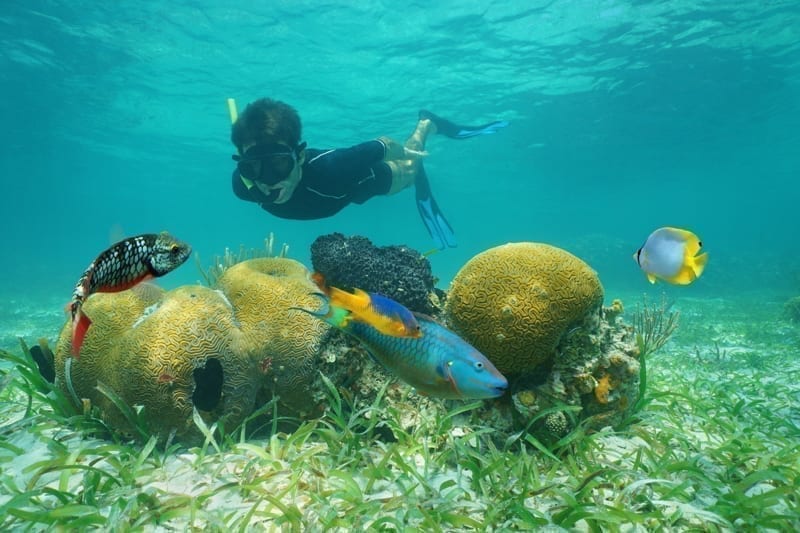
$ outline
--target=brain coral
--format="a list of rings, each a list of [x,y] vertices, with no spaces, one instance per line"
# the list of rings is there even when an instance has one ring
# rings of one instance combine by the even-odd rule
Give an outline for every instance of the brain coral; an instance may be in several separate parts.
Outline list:
[[[258,363],[266,396],[270,396],[273,392],[279,395],[283,404],[302,414],[314,408],[309,402],[308,387],[310,380],[316,379],[316,364],[323,339],[329,330],[328,324],[305,313],[290,308],[297,307],[312,309],[319,307],[319,300],[310,294],[319,290],[311,280],[309,271],[300,263],[287,258],[261,258],[241,262],[227,269],[217,282],[217,286],[227,295],[235,310],[235,317],[241,330],[245,349]]]
[[[603,288],[595,272],[585,263],[568,252],[546,244],[536,243],[510,243],[487,250],[472,258],[456,275],[449,290],[445,311],[452,328],[486,355],[501,372],[512,374],[529,372],[552,359],[558,342],[566,331],[603,302]]]
[[[324,276],[327,283],[333,286],[350,289],[356,287],[366,291],[383,294],[399,302],[411,310],[431,314],[437,311],[432,301],[434,290],[434,280],[429,261],[417,251],[405,246],[393,246],[377,247],[369,239],[359,236],[346,237],[339,232],[319,237],[311,245],[311,257],[313,268]]]
[[[113,402],[96,388],[98,380],[107,386],[129,405],[142,405],[153,432],[165,436],[174,431],[177,438],[186,438],[198,434],[191,417],[194,407],[208,420],[215,420],[224,414],[228,423],[234,426],[252,411],[259,383],[256,378],[256,363],[242,349],[241,333],[237,329],[230,304],[222,293],[200,286],[184,286],[169,292],[152,289],[93,295],[86,303],[85,310],[93,321],[78,360],[69,357],[70,325],[65,326],[56,349],[57,382],[67,395],[88,399],[97,406],[112,427],[131,430],[129,423]]]
[[[96,293],[87,300],[84,309],[93,322],[88,332],[79,358],[70,356],[71,324],[66,322],[55,350],[56,384],[78,404],[85,398],[98,408],[111,427],[130,432],[134,429],[113,401],[96,388],[100,381],[130,406],[144,406],[144,415],[154,433],[166,436],[174,431],[177,439],[190,440],[199,435],[193,420],[194,408],[209,423],[224,417],[226,426],[232,428],[253,412],[257,402],[278,394],[283,404],[298,414],[314,411],[316,402],[310,393],[312,380],[317,379],[316,364],[322,340],[330,328],[325,323],[290,307],[317,308],[320,302],[309,294],[317,290],[303,264],[284,258],[266,258],[245,261],[228,268],[219,279],[216,290],[201,286],[186,286],[167,292],[147,284],[120,293]]]

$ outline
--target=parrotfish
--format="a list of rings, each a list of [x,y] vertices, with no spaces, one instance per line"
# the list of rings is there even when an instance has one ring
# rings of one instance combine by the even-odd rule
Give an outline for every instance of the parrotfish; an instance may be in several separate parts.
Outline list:
[[[633,254],[633,258],[645,273],[650,283],[655,283],[658,278],[673,284],[686,285],[691,283],[702,274],[709,258],[707,253],[697,255],[703,244],[693,232],[681,229],[669,227],[664,227],[652,232],[641,248]]]
[[[79,359],[80,349],[91,322],[82,310],[82,305],[91,294],[98,292],[119,292],[130,288],[144,281],[165,275],[184,263],[191,253],[191,246],[176,239],[166,232],[155,234],[143,234],[120,241],[101,253],[87,268],[75,286],[72,299],[67,308],[71,315],[73,332],[72,337],[72,354]]]
[[[375,293],[368,293],[356,287],[352,293],[333,287],[327,287],[326,291],[332,306],[343,308],[350,311],[349,319],[360,321],[373,327],[383,334],[392,336],[417,338],[421,336],[420,325],[411,311],[401,304],[385,296]]]
[[[392,373],[416,389],[419,393],[433,397],[455,399],[479,399],[500,397],[509,386],[506,379],[485,356],[464,340],[431,318],[420,314],[416,314],[422,335],[417,338],[391,336],[383,334],[369,324],[354,320],[345,320],[349,311],[331,304],[329,298],[319,293],[313,293],[323,300],[323,307],[318,311],[296,308],[323,320],[356,338],[379,363]]]

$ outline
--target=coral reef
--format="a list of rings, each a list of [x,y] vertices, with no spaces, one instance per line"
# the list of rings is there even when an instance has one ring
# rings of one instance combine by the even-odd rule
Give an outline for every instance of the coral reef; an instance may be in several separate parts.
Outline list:
[[[328,235],[318,237],[311,246],[311,259],[314,270],[322,274],[329,285],[348,289],[356,287],[369,292],[380,293],[399,302],[414,311],[430,314],[437,314],[439,295],[434,288],[434,279],[429,261],[417,251],[404,246],[377,247],[367,238],[358,236],[346,237],[338,232]]]
[[[472,258],[457,274],[451,284],[445,308],[446,318],[453,329],[487,356],[502,373],[509,374],[531,373],[538,367],[552,364],[556,346],[567,331],[579,323],[586,315],[597,311],[603,300],[603,288],[595,272],[581,260],[565,251],[549,245],[537,243],[511,243],[490,249]]]
[[[572,429],[576,420],[587,419],[585,427],[594,429],[617,425],[624,420],[638,400],[639,390],[639,354],[635,342],[633,328],[620,319],[621,303],[617,300],[609,307],[602,308],[602,313],[591,313],[566,335],[555,349],[554,363],[549,372],[523,375],[515,383],[512,402],[518,421],[547,440],[557,439]],[[549,412],[544,417],[537,417],[542,412]]]
[[[208,423],[224,418],[226,426],[233,427],[250,414],[255,406],[277,394],[283,407],[291,414],[302,415],[320,410],[309,391],[318,377],[316,370],[322,340],[329,330],[326,324],[290,307],[312,307],[317,301],[310,295],[316,288],[303,264],[284,258],[265,258],[246,261],[225,269],[217,280],[219,291],[201,286],[186,286],[167,292],[148,284],[120,293],[92,295],[83,308],[93,321],[78,360],[70,356],[71,323],[64,324],[55,352],[56,384],[79,405],[86,399],[99,409],[109,425],[125,432],[133,431],[129,421],[110,398],[97,389],[99,381],[130,406],[141,406],[152,431],[162,436],[173,434],[181,440],[190,440],[200,435],[192,420],[194,408]]]
[[[474,271],[464,266],[447,296],[446,318],[460,325],[466,339],[476,344],[491,330],[489,347],[483,353],[491,358],[499,353],[494,348],[515,349],[515,357],[498,359],[515,370],[506,374],[512,384],[510,398],[486,402],[480,410],[481,418],[498,431],[505,432],[527,429],[544,441],[553,442],[568,434],[581,420],[588,429],[619,425],[628,415],[638,399],[639,361],[633,328],[622,321],[623,307],[621,300],[614,300],[610,306],[602,307],[602,288],[596,274],[577,258],[547,245],[506,245],[491,258],[482,257]],[[333,361],[347,353],[348,367],[330,365],[323,371],[330,376],[347,371],[350,390],[359,392],[358,407],[370,406],[387,378],[375,365],[364,364],[353,372],[354,361],[364,360],[358,348],[348,347],[346,338],[326,347],[327,360]],[[418,424],[421,412],[434,413],[436,404],[396,384],[391,384],[383,400],[395,410],[409,413],[403,423],[409,427]],[[345,382],[339,375],[333,382]]]
[[[130,406],[143,406],[152,432],[189,442],[201,436],[192,418],[195,410],[209,423],[222,419],[231,428],[276,395],[282,416],[313,417],[324,411],[330,382],[358,409],[369,407],[382,394],[387,405],[405,414],[400,424],[405,429],[443,417],[448,404],[421,396],[384,372],[357,343],[316,318],[292,308],[317,308],[316,287],[304,265],[283,257],[267,257],[228,264],[214,272],[215,289],[190,285],[166,292],[148,284],[121,293],[92,295],[84,309],[93,321],[78,360],[70,356],[71,325],[66,323],[55,350],[56,384],[78,404],[96,406],[111,426],[132,433],[131,420],[98,386],[100,382]],[[588,418],[588,428],[619,424],[637,401],[638,355],[632,328],[623,323],[621,301],[602,309],[602,287],[593,270],[569,253],[543,244],[524,243],[501,246],[478,255],[459,272],[448,295],[447,316],[457,331],[503,369],[513,386],[505,400],[487,402],[475,414],[502,432],[526,427],[545,439],[556,440],[567,434],[581,418]],[[365,239],[333,235],[316,241],[316,268],[334,285],[353,286],[388,295],[415,309],[436,310],[429,264],[415,252],[401,247],[376,248]],[[380,410],[366,409],[370,416],[381,417]]]

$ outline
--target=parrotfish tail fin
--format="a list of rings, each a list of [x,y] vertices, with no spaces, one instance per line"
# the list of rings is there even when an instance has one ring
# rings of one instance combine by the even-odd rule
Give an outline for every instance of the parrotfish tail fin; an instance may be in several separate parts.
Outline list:
[[[315,311],[301,307],[289,307],[290,310],[296,310],[301,311],[322,320],[326,320],[327,316],[331,310],[329,298],[325,294],[317,292],[313,292],[308,294],[311,296],[315,296],[322,301],[322,306],[319,311]]]
[[[426,110],[420,110],[419,115],[419,119],[428,119],[432,121],[436,127],[437,133],[442,134],[453,139],[464,139],[480,135],[494,134],[500,129],[509,125],[508,121],[495,121],[479,126],[465,126],[456,124],[450,121],[438,116],[431,112]]]
[[[73,322],[72,345],[72,354],[77,359],[79,359],[80,350],[89,327],[92,323],[88,316],[83,313],[81,308],[79,307],[74,311]]]
[[[349,310],[337,306],[331,305],[330,300],[325,294],[315,292],[309,294],[319,298],[322,302],[322,306],[320,310],[316,311],[300,307],[291,307],[288,309],[301,311],[306,313],[325,322],[334,327],[341,329],[345,329],[352,318]]]
[[[456,247],[457,243],[454,231],[440,210],[437,203],[432,195],[430,185],[423,165],[421,163],[415,180],[416,202],[422,220],[434,241],[439,249],[444,249],[447,247]]]
[[[700,255],[695,257],[694,256],[693,269],[695,276],[699,278],[703,272],[706,266],[708,259],[708,253],[704,253]]]

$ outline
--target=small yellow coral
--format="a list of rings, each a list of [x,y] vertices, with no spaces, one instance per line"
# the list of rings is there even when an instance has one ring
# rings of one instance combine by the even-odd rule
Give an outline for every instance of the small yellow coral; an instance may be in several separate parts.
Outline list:
[[[615,385],[612,376],[607,373],[597,380],[597,385],[594,390],[594,394],[597,401],[602,404],[608,404],[610,392],[614,389]]]
[[[518,399],[521,404],[527,407],[530,407],[536,404],[536,400],[537,401],[535,392],[531,390],[524,390],[517,394]]]

